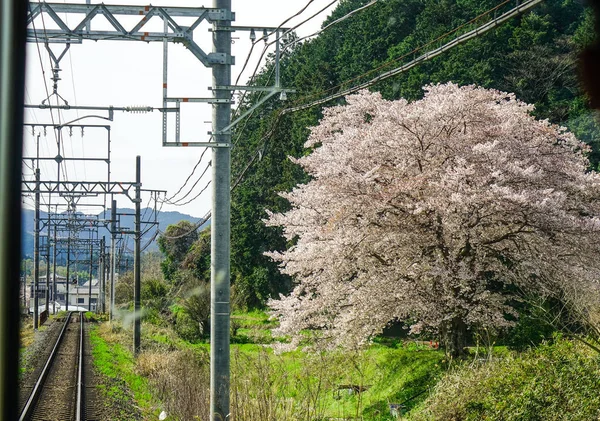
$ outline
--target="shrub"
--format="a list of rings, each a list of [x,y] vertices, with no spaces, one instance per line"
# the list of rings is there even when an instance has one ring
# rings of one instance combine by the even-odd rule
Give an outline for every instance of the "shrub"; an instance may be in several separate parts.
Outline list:
[[[536,349],[520,354],[514,353],[503,359],[496,359],[475,367],[466,364],[448,374],[437,384],[433,393],[418,410],[412,412],[410,420],[502,420],[506,421],[527,420],[544,420],[585,421],[599,418],[600,412],[600,375],[600,356],[584,345],[557,338],[553,344],[545,344]]]

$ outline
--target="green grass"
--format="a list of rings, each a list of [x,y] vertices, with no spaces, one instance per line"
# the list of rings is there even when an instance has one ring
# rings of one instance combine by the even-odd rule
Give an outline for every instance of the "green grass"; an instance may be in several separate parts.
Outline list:
[[[98,326],[92,326],[90,330],[90,338],[94,365],[100,373],[109,379],[101,387],[109,401],[117,402],[117,406],[128,406],[132,398],[145,416],[156,413],[156,400],[149,391],[148,380],[135,372],[135,361],[131,351],[113,338],[109,342],[100,334]],[[122,387],[123,381],[128,388]],[[127,392],[131,391],[132,396]]]
[[[436,386],[433,394],[411,414],[411,420],[496,420],[515,421],[520,420],[543,421],[550,420],[583,421],[600,419],[600,355],[584,345],[558,338],[553,344],[544,344],[534,349],[521,353],[514,352],[492,360],[475,364],[471,361],[465,363],[449,372]]]
[[[240,378],[238,382],[257,383],[258,387],[247,391],[250,396],[260,396],[260,387],[271,388],[270,393],[281,402],[291,399],[299,406],[312,407],[315,412],[314,420],[320,416],[336,418],[362,417],[366,420],[390,420],[389,403],[405,403],[406,408],[410,409],[427,397],[427,389],[434,385],[446,368],[443,352],[426,348],[397,344],[393,347],[376,345],[367,350],[353,352],[341,351],[318,353],[308,353],[300,350],[275,355],[271,349],[255,344],[232,345],[232,373]],[[339,389],[343,384],[367,388],[361,393],[349,393]]]
[[[385,420],[392,419],[389,410],[389,403],[402,404],[408,411],[427,396],[424,392],[438,380],[446,366],[443,353],[435,350],[429,350],[409,349],[408,347],[390,348],[375,346],[368,350],[351,355],[343,353],[340,360],[342,371],[341,375],[337,380],[337,385],[352,385],[368,387],[365,391],[359,394],[355,392],[350,394],[345,390],[332,390],[325,401],[327,416],[334,417],[361,416],[369,420]]]

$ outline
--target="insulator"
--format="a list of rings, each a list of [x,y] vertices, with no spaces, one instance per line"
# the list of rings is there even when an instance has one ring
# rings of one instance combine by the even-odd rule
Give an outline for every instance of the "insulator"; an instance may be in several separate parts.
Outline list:
[[[69,136],[72,137],[73,133],[73,128],[71,127],[69,127]]]
[[[135,113],[145,113],[150,112],[152,111],[152,107],[148,106],[127,106],[129,107],[125,107],[125,111]]]

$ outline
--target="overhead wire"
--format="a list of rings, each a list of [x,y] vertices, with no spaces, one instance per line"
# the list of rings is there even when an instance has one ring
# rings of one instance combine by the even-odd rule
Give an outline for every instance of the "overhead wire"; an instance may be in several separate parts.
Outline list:
[[[208,150],[208,148],[204,148],[197,162],[193,168],[192,171],[178,190],[175,194],[168,198],[158,200],[163,203],[167,203],[172,204],[173,200],[183,189],[187,184],[191,178],[202,161],[204,156]],[[202,174],[206,172],[207,168],[205,168]],[[189,193],[188,191],[188,196],[191,190],[191,188]],[[206,166],[210,165],[210,163]],[[192,188],[196,185],[196,183]]]
[[[290,47],[297,44],[300,40],[314,36],[353,16],[356,13],[374,5],[379,0],[373,0],[365,5],[351,11],[339,18],[333,21],[318,31],[310,35],[297,39],[283,47],[281,54],[282,54]],[[239,139],[250,117],[254,114],[253,110],[245,121],[241,131],[237,138],[233,143],[234,146]],[[331,6],[334,2],[332,2],[315,14],[311,18],[317,15]],[[303,24],[301,23],[288,30],[284,33],[284,36],[290,32]],[[274,72],[274,67],[267,78],[267,85],[269,82]],[[256,67],[250,79],[251,82],[259,68]],[[240,98],[240,103],[243,101],[246,91]],[[282,27],[289,19],[284,22],[285,23],[280,24],[278,28]],[[262,93],[262,92],[257,96],[259,101]],[[234,115],[238,112],[239,108],[235,110]],[[271,45],[278,40],[276,40],[267,45]],[[238,79],[241,74],[238,75]],[[307,18],[304,23],[308,20]],[[294,16],[297,16],[300,12],[299,13]]]
[[[409,52],[386,62],[380,65],[375,68],[342,82],[337,85],[303,97],[296,100],[298,102],[340,89],[347,84],[361,79],[419,52],[451,35],[455,34],[463,28],[498,10],[499,9],[513,0],[506,0],[485,12],[428,42],[415,48]],[[290,107],[283,110],[284,114],[312,107],[366,88],[374,84],[407,70],[404,66],[400,66],[369,81],[344,90],[321,99],[310,102],[297,107]],[[460,36],[466,40],[472,38],[472,36],[466,37],[464,36],[474,34],[478,36],[486,32],[497,25],[492,25],[485,29],[485,25],[479,27]],[[520,11],[528,5],[534,5],[544,0],[530,0],[522,3],[511,11],[516,10]],[[436,56],[429,52],[412,61],[426,61]],[[456,41],[458,38],[444,45],[447,46],[442,52],[455,46],[461,43]],[[502,18],[503,15],[497,18],[493,18],[492,22]]]
[[[50,95],[45,77],[45,71],[43,68],[41,53],[39,46],[39,41],[37,36],[37,32],[35,26],[33,18],[32,20],[32,24],[35,34],[36,44],[37,46],[40,63],[42,66],[42,72],[44,79],[44,83],[48,99],[50,104]],[[61,145],[63,150],[63,156],[65,156],[64,149],[64,142],[61,142],[60,138],[57,134],[56,129],[56,125],[51,106],[49,110],[50,111],[52,123],[53,123],[53,130],[56,140],[58,152],[60,153]],[[64,160],[58,164],[58,166],[62,165],[64,174],[65,180],[68,180],[67,166]],[[45,38],[47,39],[47,35],[45,23],[44,14],[40,13]],[[59,121],[59,125],[61,122],[60,109],[57,113]],[[52,69],[53,63],[49,55],[50,66]],[[38,3],[41,7],[41,3],[39,0]],[[57,105],[59,105],[57,96]]]
[[[213,161],[209,161],[203,171],[194,184],[184,196],[174,200],[174,199],[185,187],[194,174],[200,164],[207,148],[202,153],[200,158],[195,165],[192,171],[178,191],[170,197],[161,200],[161,202],[177,206],[182,206],[187,204],[196,199],[207,189],[210,182],[195,196],[191,199],[183,203],[180,203],[187,197],[188,197],[211,165]],[[266,37],[264,35],[252,43],[252,46],[245,60],[244,66],[238,75],[235,84],[237,85],[249,61],[255,46],[259,41],[267,39],[269,35],[278,32],[280,28],[292,19],[303,13],[315,0],[309,0],[300,10],[282,22],[276,29],[271,31]],[[299,27],[317,16],[325,10],[340,0],[336,0],[329,3],[323,8],[292,28],[285,32],[288,32]],[[266,44],[250,79],[253,79],[257,72],[261,61],[268,47],[279,40],[276,40]],[[244,91],[240,101],[243,101],[246,91]],[[235,109],[233,115],[234,117],[239,109]]]
[[[324,27],[317,31],[309,35],[304,36],[299,38],[288,44],[283,48],[282,53],[287,49],[304,40],[318,35],[333,26],[349,18],[358,12],[370,7],[377,3],[380,0],[372,0],[365,5],[353,10],[345,15],[331,22]]]
[[[264,146],[264,142],[274,133],[275,125],[273,125],[270,131],[258,142],[259,146],[253,156],[247,163],[241,173],[236,179],[231,188],[232,191],[239,185],[248,169],[249,169]],[[163,237],[170,239],[180,238],[188,235],[195,231],[205,222],[211,217],[210,210],[192,229],[187,232],[177,236],[168,236],[163,231],[157,230],[157,232],[161,232]],[[374,0],[367,5],[353,11],[331,23],[328,28],[344,20],[359,11],[370,6],[379,0]],[[336,2],[337,0],[330,3],[319,11],[286,32],[290,32],[321,13]],[[236,80],[235,85],[237,85],[242,74],[248,62],[253,49],[257,42],[264,39],[264,36],[255,41],[245,61],[245,63]],[[267,47],[279,40],[275,40],[265,46],[257,64],[249,81],[251,83],[256,74]],[[272,35],[275,32],[291,19],[302,13],[314,0],[308,2],[300,11],[280,24],[277,29],[271,32]],[[246,118],[242,130],[238,130],[239,134],[237,138],[233,143],[234,146],[240,138],[248,120]],[[245,97],[246,91],[244,91],[239,102],[241,103]],[[268,77],[268,81],[272,76],[274,69],[272,69]],[[239,108],[233,112],[234,117],[239,112]],[[194,198],[183,204],[186,204],[195,199]],[[203,189],[207,188],[210,182]],[[278,122],[279,116],[276,117]],[[259,99],[261,94],[259,92]],[[255,112],[253,111],[250,116]]]
[[[182,206],[189,203],[197,198],[201,193],[205,191],[206,187],[201,190],[193,199],[189,200],[184,203],[180,202],[190,195],[193,190],[212,165],[212,160],[206,166],[203,171],[186,194],[180,198],[174,201],[162,200],[165,203],[172,205],[178,206]]]
[[[72,89],[73,93],[74,105],[78,104],[76,92],[75,81],[72,56],[70,48],[68,51],[69,60],[69,64],[71,72],[71,78]],[[82,156],[86,157],[85,156],[85,147],[84,140],[82,134],[81,139]],[[86,166],[83,164],[84,178],[87,179],[87,175]],[[65,14],[65,22],[67,26],[69,25],[68,20],[68,14]],[[78,120],[80,117],[78,109],[75,109],[76,115]],[[67,3],[67,1],[63,0],[63,3]],[[72,143],[72,138],[71,141]]]
[[[377,77],[366,83],[361,84],[359,88],[352,88],[320,100],[308,103],[301,106],[287,108],[280,110],[274,119],[270,129],[261,139],[258,147],[255,152],[233,184],[231,190],[235,189],[243,179],[245,174],[253,164],[256,158],[274,133],[277,126],[283,115],[310,108],[316,105],[320,105],[328,101],[348,94],[367,87],[407,70],[406,66],[401,66],[386,72],[385,75]],[[438,54],[452,48],[469,39],[481,35],[514,16],[518,13],[522,13],[534,6],[542,2],[544,0],[529,0],[510,10],[502,15],[479,27],[460,36],[463,41],[459,42],[455,40],[448,43],[441,47]],[[416,52],[456,32],[462,28],[497,10],[512,0],[506,0],[493,8],[483,13],[437,38],[394,60],[395,62]],[[370,74],[386,65],[382,65],[348,81],[353,81],[365,75]],[[426,53],[425,56],[427,60],[434,57]],[[340,84],[332,89],[338,88],[344,84]]]
[[[34,32],[36,48],[42,74],[45,92],[48,99],[50,96],[50,94],[46,78],[46,74],[41,52],[39,40],[37,36],[37,32],[35,24],[35,19],[31,21]],[[53,131],[58,150],[60,149],[60,145],[58,137],[56,132],[54,128],[56,125],[53,112],[50,107],[50,115],[53,127]],[[44,32],[46,32],[45,28],[45,24],[42,19],[42,23],[44,27]],[[31,3],[29,3],[30,12],[31,14]],[[42,18],[43,20],[43,13]]]
[[[304,12],[315,0],[309,0],[300,10],[293,15],[289,17],[280,24],[275,30],[270,32],[267,37],[278,31],[279,29],[293,18],[298,16]],[[260,41],[265,40],[264,36],[252,42],[252,46],[246,58],[242,69],[238,75],[236,79],[235,85],[237,85],[249,61],[251,55],[253,51],[255,45]],[[259,63],[261,59],[264,54],[264,49],[259,60]],[[271,43],[267,45],[271,45]]]
[[[264,35],[253,42],[253,46],[261,40],[265,40],[265,45],[261,53],[254,70],[249,79],[249,83],[252,83],[257,73],[263,58],[266,52],[270,46],[279,41],[279,36],[274,41],[266,42],[269,36],[278,32],[283,25],[293,18],[298,16],[306,10],[306,9],[314,0],[307,3],[301,10],[294,15],[288,18],[275,29],[265,36]],[[288,29],[283,34],[284,38],[287,34],[305,24],[340,0],[334,0],[318,11],[298,24]],[[237,84],[248,62],[249,57],[248,57],[245,64],[236,81]],[[242,103],[246,95],[247,91],[243,91],[239,101],[240,105]],[[238,109],[236,109],[233,114],[235,118]]]

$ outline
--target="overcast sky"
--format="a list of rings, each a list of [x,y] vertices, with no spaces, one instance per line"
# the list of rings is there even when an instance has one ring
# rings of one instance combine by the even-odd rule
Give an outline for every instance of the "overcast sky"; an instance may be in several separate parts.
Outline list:
[[[125,41],[85,41],[81,44],[73,44],[60,63],[61,73],[57,92],[71,105],[120,106],[138,105],[162,107],[162,43],[149,43]],[[79,123],[111,125],[111,177],[113,181],[135,181],[135,155],[142,155],[142,188],[167,190],[170,195],[174,194],[187,178],[202,152],[202,148],[182,148],[162,147],[162,113],[156,111],[146,114],[116,112],[112,122],[96,118],[85,118]],[[212,94],[206,88],[211,85],[211,72],[180,44],[169,44],[168,77],[169,97],[208,97]],[[232,0],[232,9],[237,15],[233,25],[275,27],[304,7],[310,0],[256,0],[252,1]],[[50,59],[43,44],[29,43],[28,48],[26,89],[26,104],[39,104],[47,97],[44,79],[51,95],[52,88]],[[107,153],[106,130],[89,128],[83,131],[64,132],[64,156],[104,157]],[[210,129],[211,107],[206,104],[183,104],[181,116],[181,141],[207,141]],[[39,134],[41,156],[54,157],[57,153],[55,135],[49,127],[45,133],[38,127],[33,135],[30,128],[25,128],[25,156],[35,156],[35,140]],[[68,162],[66,171],[69,180],[101,181],[106,179],[107,169],[106,164],[87,161],[83,163]],[[232,84],[239,74],[251,46],[248,32],[235,32],[232,48],[236,61],[232,75]],[[177,207],[165,204],[163,210],[177,210],[201,218],[210,208],[210,188],[197,199],[188,205]],[[212,51],[210,25],[205,22],[194,32],[194,39],[206,53]],[[300,37],[314,33],[338,2],[296,30]],[[302,14],[285,25],[290,28],[333,2],[328,0],[313,0]],[[55,122],[67,122],[88,115],[98,114],[106,116],[105,112],[88,112],[71,110],[53,114]],[[48,110],[30,110],[25,111],[25,123],[51,123],[52,119]],[[239,83],[245,85],[264,46],[261,41],[254,49],[253,58]],[[42,180],[55,178],[57,164],[51,160],[41,163]],[[155,5],[182,6],[211,6],[210,0],[203,2],[166,0]],[[42,22],[41,17],[35,20],[36,29],[55,28],[47,15]],[[193,197],[210,180],[210,170],[187,198]],[[117,194],[118,207],[134,207],[127,198]],[[129,1],[105,1],[104,4],[147,4],[147,2]],[[155,18],[148,30],[160,30],[163,22]],[[106,29],[104,22],[93,20],[92,29]],[[61,16],[72,27],[82,19]],[[24,168],[25,177],[32,178],[29,160]],[[201,171],[210,157],[209,150],[197,172]],[[62,45],[53,45],[55,55],[61,54]],[[97,213],[99,209],[80,207],[81,211]],[[122,22],[131,23],[127,30],[140,19],[134,18]],[[174,124],[170,121],[170,137],[174,139]],[[25,206],[32,207],[33,199],[25,198]],[[100,200],[91,198],[80,201],[89,203]],[[149,198],[146,194],[142,207],[147,204]],[[57,99],[53,96],[51,100],[54,105]]]

